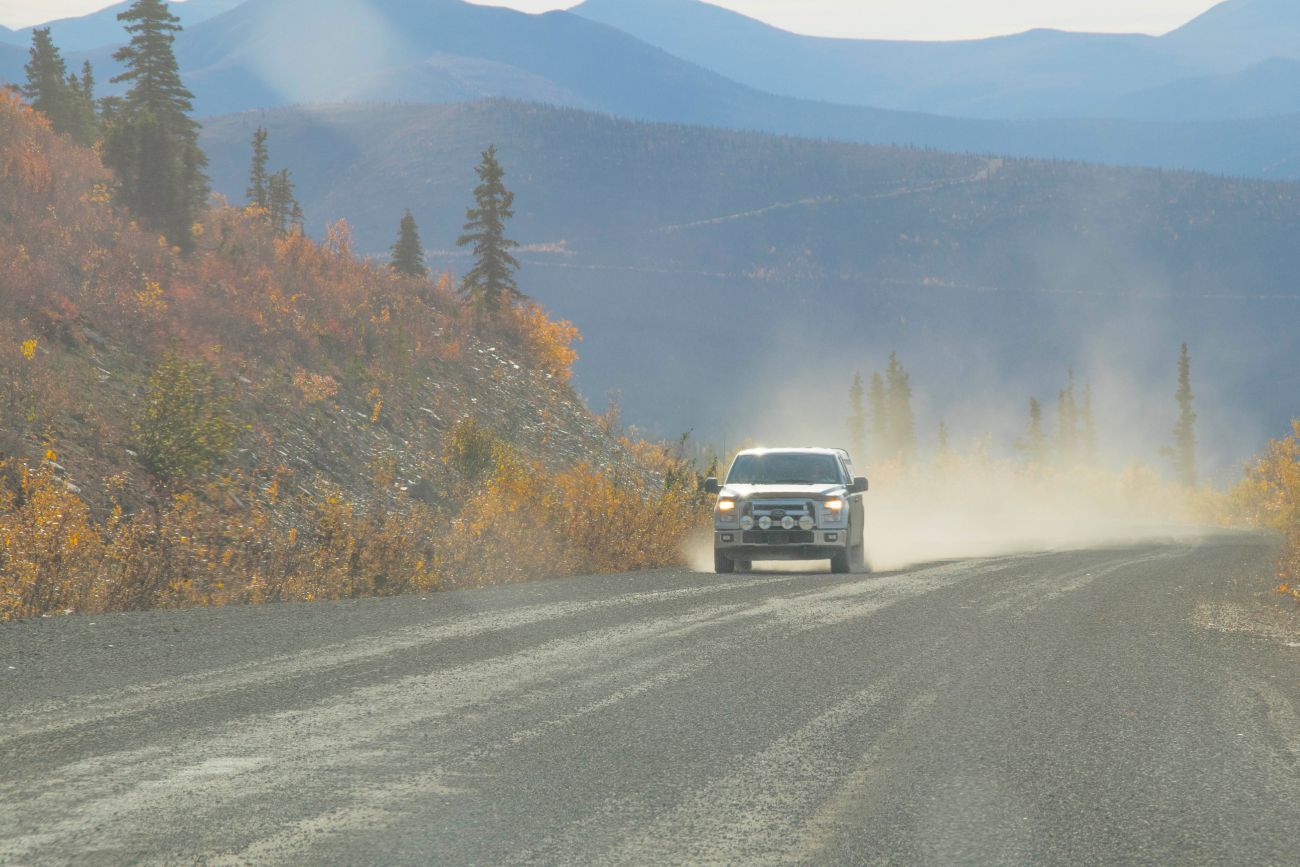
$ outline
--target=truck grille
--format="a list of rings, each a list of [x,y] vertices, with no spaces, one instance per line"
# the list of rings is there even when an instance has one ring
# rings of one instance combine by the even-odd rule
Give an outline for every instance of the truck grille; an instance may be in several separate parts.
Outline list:
[[[756,521],[761,517],[768,516],[777,524],[786,516],[792,517],[796,522],[805,515],[817,518],[813,501],[793,500],[753,500],[750,505],[752,515]]]
[[[743,544],[768,545],[783,545],[812,544],[814,540],[814,535],[812,531],[794,530],[790,531],[780,530],[755,530],[743,532]]]

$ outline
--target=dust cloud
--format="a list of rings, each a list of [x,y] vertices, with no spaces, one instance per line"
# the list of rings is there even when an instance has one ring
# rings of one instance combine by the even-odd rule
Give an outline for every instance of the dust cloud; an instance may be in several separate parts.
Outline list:
[[[871,571],[893,571],[928,562],[1140,544],[1194,541],[1213,531],[1201,522],[1198,499],[1163,481],[1148,469],[1135,465],[1118,472],[1079,470],[1031,475],[1012,461],[983,461],[966,457],[956,457],[907,472],[891,466],[875,477],[865,499],[865,547]],[[711,535],[702,534],[689,542],[684,553],[687,564],[696,571],[713,571]],[[820,571],[827,565],[819,562],[763,562],[755,566],[760,571]]]
[[[915,414],[916,454],[909,461],[874,460],[872,443],[855,447],[850,441],[848,388],[852,370],[842,383],[811,376],[766,377],[763,396],[730,430],[748,434],[727,448],[723,467],[735,451],[750,446],[840,446],[854,453],[857,473],[868,476],[872,487],[865,497],[867,562],[874,571],[890,571],[934,561],[1148,543],[1193,541],[1208,534],[1219,492],[1205,482],[1206,478],[1223,489],[1240,477],[1242,461],[1258,447],[1259,436],[1240,422],[1234,430],[1218,416],[1230,416],[1209,377],[1193,378],[1199,394],[1207,396],[1197,404],[1202,487],[1191,491],[1174,483],[1164,448],[1171,443],[1178,410],[1174,400],[1178,338],[1154,339],[1108,340],[1110,364],[1100,360],[1102,353],[1082,352],[1080,365],[1044,366],[1013,381],[1000,370],[973,365],[956,376],[939,377],[923,365],[912,377],[911,405]],[[1060,445],[1058,397],[1072,377],[1079,400],[1088,386],[1096,427],[1089,447]],[[1043,445],[1035,459],[1024,450],[1030,396],[1037,396],[1042,409]],[[705,534],[686,545],[685,558],[694,569],[712,570],[712,537]],[[1116,346],[1139,347],[1150,356],[1114,364]],[[824,570],[826,563],[762,564],[759,569]],[[879,358],[857,367],[866,377],[885,366]],[[940,421],[952,433],[945,448],[938,443]]]

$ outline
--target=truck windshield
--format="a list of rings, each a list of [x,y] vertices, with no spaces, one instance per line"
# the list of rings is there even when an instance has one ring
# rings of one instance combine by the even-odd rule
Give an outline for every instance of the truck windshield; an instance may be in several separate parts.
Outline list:
[[[727,483],[746,484],[836,484],[842,482],[838,461],[832,455],[797,453],[740,454],[736,459],[727,478]]]

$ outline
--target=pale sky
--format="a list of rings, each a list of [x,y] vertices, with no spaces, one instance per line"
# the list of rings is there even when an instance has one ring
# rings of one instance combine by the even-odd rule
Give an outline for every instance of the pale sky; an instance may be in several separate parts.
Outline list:
[[[865,38],[918,39],[973,38],[1017,32],[1036,27],[1094,31],[1162,33],[1179,26],[1214,5],[1218,0],[711,0],[717,4],[786,29],[809,34]],[[0,24],[14,29],[58,18],[81,15],[112,4],[112,0],[0,0]],[[487,5],[508,6],[525,11],[537,12],[576,5],[572,0],[476,0]]]

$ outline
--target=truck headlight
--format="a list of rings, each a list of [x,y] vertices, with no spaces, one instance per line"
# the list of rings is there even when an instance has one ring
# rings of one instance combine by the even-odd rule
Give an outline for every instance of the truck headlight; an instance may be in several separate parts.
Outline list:
[[[838,498],[825,500],[823,506],[826,511],[827,519],[833,522],[838,522],[844,517],[845,500]]]
[[[717,508],[719,512],[724,514],[733,513],[736,507],[736,503],[734,500],[726,499],[720,499],[717,503]]]

